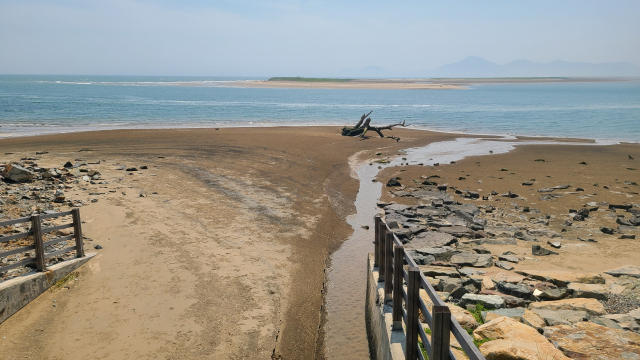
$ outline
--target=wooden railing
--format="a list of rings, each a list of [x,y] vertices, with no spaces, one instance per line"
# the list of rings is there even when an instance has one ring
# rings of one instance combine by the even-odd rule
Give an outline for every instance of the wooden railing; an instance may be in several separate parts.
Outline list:
[[[422,342],[430,360],[457,360],[450,348],[450,333],[452,333],[459,344],[470,360],[485,360],[469,335],[451,314],[450,310],[438,295],[401,242],[390,229],[380,215],[376,215],[374,219],[375,223],[375,243],[374,266],[378,267],[380,281],[384,281],[384,302],[393,301],[392,316],[394,330],[402,330],[403,321],[406,327],[406,343],[405,352],[406,360],[425,359],[419,346],[418,341]],[[420,289],[424,289],[433,304],[431,313],[419,294]],[[428,337],[419,319],[420,312],[431,330],[431,338]],[[403,267],[408,264],[408,271]],[[406,285],[406,291],[403,285],[403,280]]]
[[[83,246],[80,213],[78,207],[68,211],[51,214],[36,215],[0,222],[0,227],[24,223],[31,223],[31,230],[24,232],[7,236],[0,237],[0,243],[4,243],[33,236],[33,245],[24,246],[0,253],[0,258],[33,250],[35,250],[35,257],[16,262],[6,266],[0,267],[0,272],[34,263],[39,271],[46,271],[46,259],[75,250],[76,250],[76,257],[80,258],[84,256],[84,250]],[[71,223],[43,228],[41,225],[42,220],[67,216],[71,215],[73,220]],[[43,241],[43,234],[64,229],[74,227],[74,233],[70,235],[54,238],[47,241]],[[45,248],[50,245],[56,244],[63,241],[67,241],[75,238],[75,245],[63,248],[53,252],[45,253]]]

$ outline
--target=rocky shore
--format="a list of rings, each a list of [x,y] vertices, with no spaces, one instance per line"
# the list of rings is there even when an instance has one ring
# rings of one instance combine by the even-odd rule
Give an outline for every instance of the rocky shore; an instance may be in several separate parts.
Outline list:
[[[411,174],[402,174],[405,170],[392,170],[401,175],[387,178],[388,200],[378,203],[383,212],[386,223],[403,243],[433,287],[448,304],[457,320],[474,336],[487,359],[633,359],[640,358],[640,266],[628,264],[600,272],[540,269],[539,263],[543,258],[564,256],[574,249],[594,243],[621,240],[634,241],[640,234],[640,205],[632,202],[614,203],[589,201],[588,196],[583,196],[583,206],[569,209],[558,215],[544,213],[514,191],[482,193],[449,185],[447,179],[435,174],[434,167],[429,167],[429,171],[414,170]],[[540,201],[584,193],[584,189],[565,184],[536,189]],[[433,306],[425,292],[421,295],[428,307]],[[528,188],[534,185],[533,181],[520,185]],[[460,348],[452,337],[452,348]],[[424,174],[417,178],[410,178],[420,173]],[[467,180],[462,175],[457,181]],[[594,236],[593,227],[599,230]]]

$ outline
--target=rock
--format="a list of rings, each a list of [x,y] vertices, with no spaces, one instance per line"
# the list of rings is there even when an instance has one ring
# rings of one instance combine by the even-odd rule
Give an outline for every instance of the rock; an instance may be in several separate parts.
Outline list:
[[[408,250],[410,251],[408,251],[416,263],[416,264],[421,265],[429,265],[436,260],[433,256],[429,255],[425,255],[416,251]]]
[[[571,325],[572,323],[558,314],[556,311],[550,310],[536,309],[532,311],[532,312],[539,316],[544,321],[546,326],[565,325]]]
[[[583,208],[577,211],[577,215],[579,215],[585,218],[589,216],[590,212],[588,208]]]
[[[459,272],[455,268],[451,267],[446,267],[426,265],[420,265],[419,268],[425,276],[430,277],[442,276],[446,276],[454,278],[459,278],[460,276]]]
[[[483,295],[492,295],[501,297],[505,303],[505,307],[510,308],[522,307],[526,306],[527,302],[520,298],[513,296],[504,294],[498,291],[490,290],[483,290],[478,294]]]
[[[476,340],[489,339],[496,339],[482,344],[479,349],[486,359],[491,360],[539,360],[543,359],[566,360],[570,359],[563,355],[561,351],[557,349],[542,335],[534,328],[508,317],[501,317],[480,326],[474,330],[473,335]]]
[[[577,298],[567,299],[554,301],[536,302],[530,304],[529,309],[533,311],[537,309],[552,310],[556,311],[561,310],[572,310],[585,311],[591,315],[602,315],[606,313],[604,306],[596,299]]]
[[[541,291],[536,296],[542,299],[551,300],[559,300],[564,298],[568,296],[569,292],[567,288],[550,288]]]
[[[134,167],[129,167],[131,168],[126,168],[126,171],[130,171],[130,172],[134,171],[138,171],[138,169]]]
[[[597,324],[593,322],[578,322],[571,326],[565,325],[548,327],[544,328],[544,336],[548,339],[556,344],[561,351],[575,359],[596,360],[628,360],[640,358],[640,335],[630,332],[622,330],[608,328]]]
[[[476,246],[472,246],[471,249],[478,254],[491,254],[491,253],[488,249],[483,246],[479,245],[474,245]]]
[[[532,245],[532,254],[536,256],[541,256],[552,255],[558,255],[558,253],[541,247],[542,246],[536,245]]]
[[[517,242],[515,238],[480,238],[482,239],[472,240],[472,242],[478,245],[486,244],[493,245],[517,245]]]
[[[496,289],[502,293],[524,299],[530,299],[532,296],[532,290],[526,286],[513,284],[501,281],[496,284]]]
[[[100,250],[98,249],[102,249],[104,248],[100,245],[94,245],[94,249]]]
[[[460,306],[464,308],[468,305],[475,305],[481,302],[486,309],[497,309],[504,308],[505,302],[503,298],[499,296],[495,295],[482,295],[470,294],[466,294],[461,297],[460,302]]]
[[[466,253],[460,253],[452,256],[451,259],[451,263],[462,266],[482,267],[484,268],[493,266],[493,260],[491,255],[484,254]]]
[[[469,238],[478,238],[482,237],[475,231],[465,226],[450,226],[452,227],[441,228],[440,231],[458,238],[464,237]]]
[[[616,322],[613,320],[607,318],[601,317],[598,317],[590,319],[590,321],[599,325],[614,329],[623,330],[621,326]]]
[[[498,267],[505,270],[509,271],[514,269],[515,268],[506,262],[504,261],[496,261],[495,264]]]
[[[620,235],[619,239],[635,239],[636,237],[636,235],[625,234],[621,234],[623,235]]]
[[[609,315],[604,315],[603,318],[609,319],[617,323],[624,330],[636,332],[640,331],[640,324],[631,316],[627,314],[611,314]]]
[[[476,328],[480,325],[478,323],[470,312],[463,308],[452,304],[445,304],[449,307],[452,316],[458,321],[463,328],[471,330]],[[424,289],[420,289],[419,293],[426,306],[429,311],[431,311],[433,304],[431,300]]]
[[[499,256],[499,260],[502,260],[514,263],[519,263],[519,259],[518,256],[514,255],[507,255],[503,254]]]
[[[629,204],[627,205],[613,204],[609,204],[609,209],[615,209],[628,210],[632,209],[633,205]]]
[[[636,321],[636,322],[640,323],[640,308],[638,308],[628,313],[629,316],[633,317]]]
[[[605,272],[605,273],[616,277],[625,276],[635,277],[636,278],[640,278],[640,267],[634,266],[624,266],[622,267],[606,271]]]
[[[539,331],[544,327],[546,326],[546,322],[538,315],[531,311],[527,309],[525,309],[521,321],[525,324],[526,324],[535,328]]]
[[[389,187],[397,187],[402,186],[400,182],[396,179],[395,178],[392,178],[387,182],[386,186]]]
[[[591,298],[605,301],[609,298],[607,289],[603,285],[593,284],[570,283],[568,287],[569,290],[572,291],[574,297],[579,298]]]
[[[439,288],[444,292],[450,293],[457,288],[462,286],[463,282],[461,278],[442,277],[439,281]]]
[[[404,243],[406,243],[406,241],[403,241],[408,239],[412,233],[412,231],[410,229],[406,228],[399,228],[397,229],[391,229],[391,233],[392,231],[398,238],[400,240]]]
[[[493,290],[495,289],[495,285],[491,278],[487,276],[482,277],[481,290]],[[640,313],[640,308],[639,311]]]
[[[407,249],[435,248],[450,245],[456,243],[457,241],[455,237],[451,235],[440,232],[434,231],[424,231],[415,236],[405,247]]]
[[[613,235],[615,230],[611,228],[607,227],[600,227],[600,231],[603,233]]]
[[[551,247],[556,248],[560,248],[561,246],[561,242],[559,241],[552,242],[548,241],[547,244],[549,244]]]
[[[21,183],[29,181],[37,174],[31,171],[17,165],[9,163],[5,167],[1,174],[4,178],[17,183]]]
[[[498,316],[502,316],[512,318],[521,322],[522,322],[522,317],[525,311],[525,308],[512,308],[508,309],[499,309],[488,311],[483,311],[481,315],[484,321],[487,322],[497,318]],[[497,315],[494,317],[492,316]]]
[[[454,253],[454,249],[447,246],[432,248],[420,248],[415,250],[416,252],[424,255],[428,255],[434,257],[434,261],[442,261],[449,262]]]
[[[575,282],[589,284],[605,284],[605,280],[599,273],[588,273],[568,272],[544,270],[519,270],[515,273],[538,280],[548,282],[560,287],[567,287],[569,283]]]

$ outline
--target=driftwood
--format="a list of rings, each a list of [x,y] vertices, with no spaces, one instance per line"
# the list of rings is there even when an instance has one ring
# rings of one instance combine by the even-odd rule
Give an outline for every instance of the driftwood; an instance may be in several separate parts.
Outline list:
[[[372,112],[363,115],[358,123],[353,127],[346,127],[346,126],[342,128],[342,136],[359,136],[365,138],[366,133],[370,130],[374,131],[383,138],[385,137],[382,132],[382,130],[391,130],[395,126],[405,126],[405,122],[378,127],[370,126],[371,120],[369,116]],[[390,137],[398,140],[400,138]]]

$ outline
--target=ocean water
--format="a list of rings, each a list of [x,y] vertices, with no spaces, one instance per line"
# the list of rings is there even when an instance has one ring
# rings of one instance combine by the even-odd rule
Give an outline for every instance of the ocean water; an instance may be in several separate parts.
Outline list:
[[[74,131],[123,128],[148,128],[307,125],[354,125],[363,113],[374,110],[371,116],[374,124],[385,124],[405,121],[413,127],[448,132],[568,137],[640,142],[640,81],[587,83],[476,85],[464,90],[365,90],[343,89],[265,89],[229,87],[228,83],[258,78],[152,77],[0,75],[0,137],[17,136]]]

